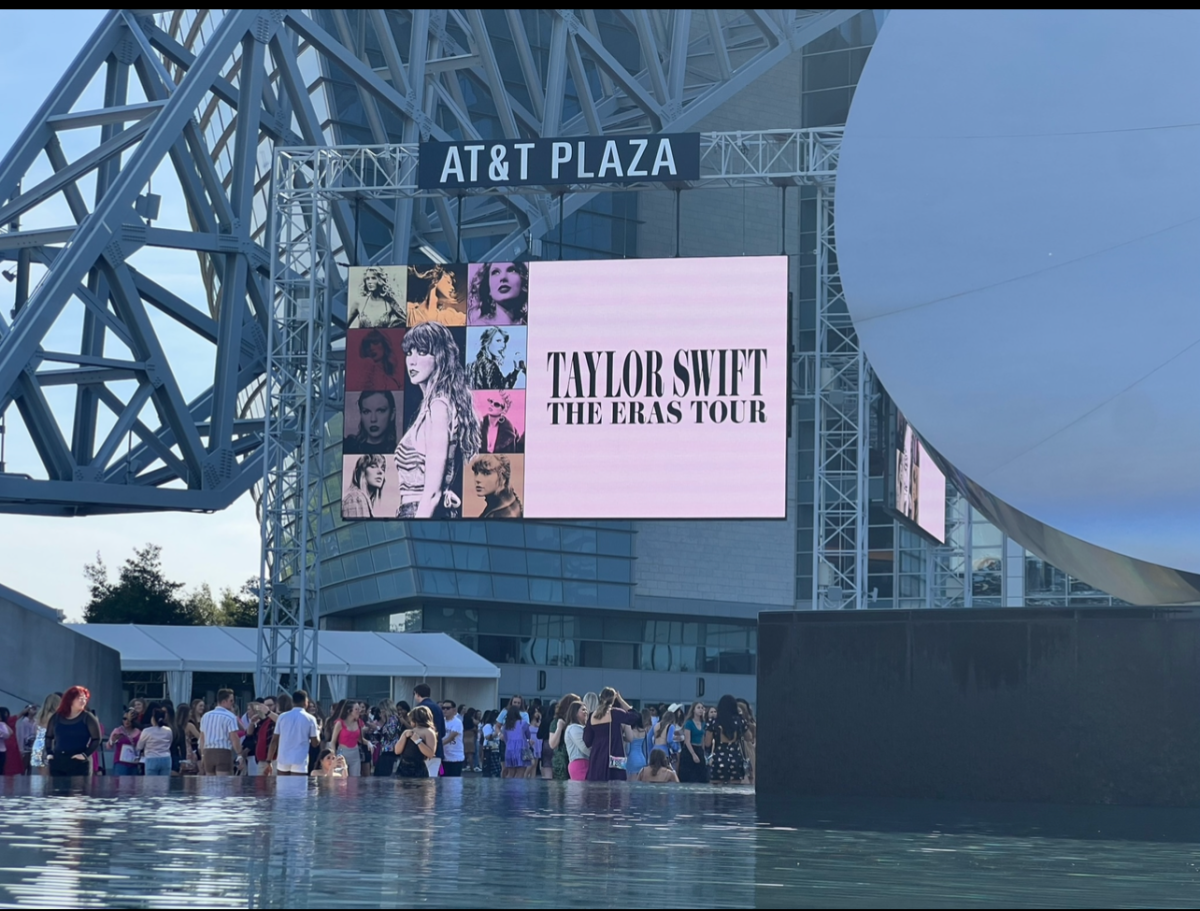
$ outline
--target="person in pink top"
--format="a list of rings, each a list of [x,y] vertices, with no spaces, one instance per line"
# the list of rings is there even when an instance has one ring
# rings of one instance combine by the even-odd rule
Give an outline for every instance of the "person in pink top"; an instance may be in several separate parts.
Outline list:
[[[107,741],[107,747],[113,751],[113,776],[133,776],[141,774],[141,770],[137,753],[137,745],[141,732],[137,727],[137,711],[132,706],[123,713],[121,725],[113,730]]]
[[[348,777],[359,777],[361,773],[361,756],[359,745],[363,740],[363,726],[360,716],[359,703],[347,699],[334,725],[331,738],[336,747],[339,756],[345,759],[346,768]]]

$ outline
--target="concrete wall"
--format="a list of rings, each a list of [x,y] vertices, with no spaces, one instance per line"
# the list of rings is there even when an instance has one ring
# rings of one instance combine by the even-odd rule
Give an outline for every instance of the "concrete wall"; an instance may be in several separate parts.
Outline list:
[[[55,611],[6,587],[0,586],[0,630],[4,631],[0,643],[0,690],[18,697],[22,705],[8,704],[10,710],[17,711],[27,702],[39,705],[49,692],[64,692],[70,685],[86,686],[92,692],[92,704],[107,731],[119,722],[122,705],[122,692],[119,653],[62,625]]]
[[[759,629],[759,718],[788,720],[786,724],[759,724],[757,789],[765,796],[805,795],[1017,801],[1158,806],[1200,806],[1200,608],[1024,608],[924,611],[799,612],[762,614]]]

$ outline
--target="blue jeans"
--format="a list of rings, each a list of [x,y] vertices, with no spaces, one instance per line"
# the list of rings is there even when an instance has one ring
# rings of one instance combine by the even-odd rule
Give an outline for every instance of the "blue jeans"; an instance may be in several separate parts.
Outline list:
[[[140,773],[137,765],[132,765],[114,762],[113,767],[113,775],[116,777],[123,777],[136,776]]]
[[[147,777],[152,776],[170,776],[171,772],[171,761],[170,757],[147,757],[144,761],[144,773]]]

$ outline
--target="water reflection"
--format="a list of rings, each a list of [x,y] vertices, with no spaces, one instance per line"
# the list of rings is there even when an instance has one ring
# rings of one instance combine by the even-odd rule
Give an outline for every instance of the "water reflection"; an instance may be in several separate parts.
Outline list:
[[[1200,816],[1052,810],[1071,824],[1047,825],[1044,807],[1022,822],[1010,810],[945,804],[905,805],[773,802],[760,813],[749,789],[570,784],[472,778],[436,781],[263,779],[100,779],[85,787],[35,777],[0,783],[0,905],[147,907],[151,906],[343,908],[426,904],[437,907],[525,904],[536,906],[709,907],[1073,905],[1194,906],[1200,883]],[[1152,821],[1135,832],[1118,821]]]

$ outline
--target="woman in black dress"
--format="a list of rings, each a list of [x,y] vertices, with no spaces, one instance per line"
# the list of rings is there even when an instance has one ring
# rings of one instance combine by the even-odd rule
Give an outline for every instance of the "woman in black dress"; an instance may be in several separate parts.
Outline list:
[[[45,755],[50,775],[56,777],[87,777],[91,764],[91,756],[100,746],[102,734],[95,716],[85,710],[90,699],[90,692],[83,686],[72,686],[67,690],[55,715],[49,720],[45,737]]]
[[[745,760],[743,750],[743,741],[747,726],[739,711],[735,698],[728,694],[721,697],[717,707],[717,718],[710,728],[712,735],[713,753],[709,779],[714,783],[742,783],[745,777]]]
[[[411,711],[409,716],[413,726],[403,732],[394,749],[396,755],[395,776],[405,778],[429,778],[426,760],[433,759],[436,755],[437,736],[431,711],[426,706],[418,706]]]

